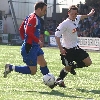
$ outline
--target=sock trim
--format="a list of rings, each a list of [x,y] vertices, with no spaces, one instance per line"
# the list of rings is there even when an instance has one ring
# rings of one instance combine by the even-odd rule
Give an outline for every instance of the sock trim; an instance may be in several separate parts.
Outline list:
[[[12,70],[16,71],[15,70],[15,66],[12,66]]]

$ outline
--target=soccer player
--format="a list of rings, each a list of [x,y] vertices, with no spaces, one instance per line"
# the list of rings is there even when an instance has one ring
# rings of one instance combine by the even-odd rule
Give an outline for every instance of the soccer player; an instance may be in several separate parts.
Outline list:
[[[57,80],[64,80],[64,78],[65,78],[68,73],[69,72],[74,75],[76,74],[75,69],[76,68],[88,67],[89,66],[93,63],[92,62],[90,58],[88,53],[79,47],[77,43],[78,42],[77,37],[78,24],[80,20],[83,20],[84,18],[88,18],[88,17],[93,15],[95,11],[94,10],[94,9],[91,10],[89,14],[85,15],[78,15],[78,10],[77,6],[73,5],[69,8],[68,13],[68,18],[61,23],[59,25],[56,30],[55,35],[56,41],[58,45],[60,51],[60,55],[61,57],[62,63],[64,66],[64,67],[60,72],[60,74]],[[61,83],[63,84],[60,84],[61,87],[65,87],[64,81]],[[62,35],[62,42],[60,42],[60,39]],[[75,62],[77,63],[74,63]]]
[[[21,54],[23,58],[23,62],[27,63],[26,64],[26,66],[15,66],[11,64],[6,64],[5,66],[4,77],[6,78],[9,73],[14,70],[16,72],[24,74],[29,74],[33,75],[36,74],[37,70],[37,64],[41,65],[40,66],[40,69],[42,74],[45,75],[48,73],[49,73],[49,68],[48,70],[47,64],[44,58],[44,53],[42,49],[41,48],[43,47],[43,43],[39,40],[40,30],[41,25],[40,21],[40,17],[44,16],[46,14],[47,8],[47,4],[46,4],[43,2],[39,2],[35,4],[35,11],[28,16],[26,18],[22,23],[19,30],[20,31],[20,35],[22,39],[23,41],[24,39],[24,43],[22,45],[21,50]],[[52,88],[51,86],[50,88]]]

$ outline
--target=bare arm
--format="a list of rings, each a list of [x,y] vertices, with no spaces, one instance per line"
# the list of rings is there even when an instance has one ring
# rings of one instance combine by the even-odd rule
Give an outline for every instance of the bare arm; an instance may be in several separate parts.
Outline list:
[[[64,55],[65,55],[66,51],[62,48],[60,40],[60,37],[55,36],[56,41],[61,54]]]
[[[63,49],[62,48],[60,41],[60,37],[55,36],[56,41],[59,49]]]
[[[84,20],[82,19],[87,18],[91,16],[96,12],[94,11],[96,10],[92,9],[89,14],[85,15],[83,15],[81,16],[81,20]]]

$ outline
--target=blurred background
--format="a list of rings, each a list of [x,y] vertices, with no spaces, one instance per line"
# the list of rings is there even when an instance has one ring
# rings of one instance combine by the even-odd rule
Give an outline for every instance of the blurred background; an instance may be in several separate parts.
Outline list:
[[[80,21],[79,25],[78,36],[81,37],[96,37],[100,38],[100,4],[100,0],[40,0],[43,1],[48,4],[47,9],[47,14],[42,18],[41,19],[41,25],[42,23],[40,39],[46,44],[48,44],[49,40],[49,36],[54,34],[56,28],[59,24],[60,23],[68,17],[67,13],[69,6],[73,5],[77,5],[79,8],[79,14],[88,14],[92,8],[94,8],[96,12],[95,13],[92,17],[87,18],[82,21]],[[18,30],[21,24],[25,17],[34,11],[34,5],[37,1],[41,1],[39,0],[0,0],[0,43],[6,43],[15,44],[19,44],[19,46],[22,42],[20,38],[19,32]],[[46,32],[48,32],[48,35],[46,35]]]

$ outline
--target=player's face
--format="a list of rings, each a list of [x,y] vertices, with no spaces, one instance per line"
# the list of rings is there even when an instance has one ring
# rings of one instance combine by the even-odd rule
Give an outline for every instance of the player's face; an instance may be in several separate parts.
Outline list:
[[[71,20],[75,20],[78,13],[77,10],[73,10],[71,9],[68,13],[69,17]]]
[[[41,17],[45,15],[47,11],[47,6],[44,6],[42,10],[41,8]]]

